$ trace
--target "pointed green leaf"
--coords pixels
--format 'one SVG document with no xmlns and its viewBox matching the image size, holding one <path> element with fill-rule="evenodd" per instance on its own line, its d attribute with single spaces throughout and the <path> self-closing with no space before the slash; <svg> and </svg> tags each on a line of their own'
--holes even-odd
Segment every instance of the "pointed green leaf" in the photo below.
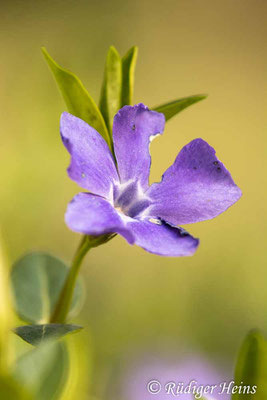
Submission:
<svg viewBox="0 0 267 400">
<path fill-rule="evenodd" d="M 191 105 L 204 99 L 207 98 L 207 95 L 193 95 L 195 96 L 191 96 L 172 101 L 172 102 L 161 105 L 153 108 L 156 111 L 164 114 L 165 116 L 166 121 L 167 121 L 175 115 L 182 111 L 184 109 Z"/>
<path fill-rule="evenodd" d="M 13 331 L 25 341 L 33 345 L 38 345 L 42 342 L 49 339 L 58 339 L 72 332 L 76 332 L 81 331 L 82 327 L 77 325 L 71 324 L 44 324 L 40 325 L 26 325 L 18 327 Z"/>
<path fill-rule="evenodd" d="M 238 357 L 235 374 L 235 385 L 242 385 L 242 387 L 249 386 L 252 391 L 253 386 L 258 386 L 255 394 L 237 393 L 232 395 L 233 400 L 251 399 L 256 400 L 260 400 L 267 399 L 267 342 L 261 334 L 257 332 L 250 332 L 241 347 Z"/>
<path fill-rule="evenodd" d="M 130 49 L 122 59 L 122 76 L 123 74 L 122 83 L 121 108 L 125 105 L 132 105 L 133 99 L 134 81 L 135 69 L 137 58 L 138 50 L 139 49 L 135 46 Z"/>
<path fill-rule="evenodd" d="M 105 120 L 107 126 L 112 138 L 112 132 L 113 120 L 114 116 L 118 111 L 121 107 L 121 97 L 122 75 L 122 65 L 121 58 L 119 54 L 115 48 L 111 46 L 108 52 L 106 62 L 104 75 L 104 79 L 101 92 L 100 103 L 99 107 Z"/>
<path fill-rule="evenodd" d="M 34 398 L 40 400 L 55 400 L 61 398 L 62 391 L 66 383 L 68 377 L 69 357 L 65 343 L 59 342 L 48 341 L 29 351 L 18 360 L 16 364 L 14 374 L 18 381 L 24 386 L 29 387 L 34 394 Z"/>
<path fill-rule="evenodd" d="M 35 324 L 41 324 L 49 322 L 50 317 L 56 305 L 60 293 L 64 284 L 68 271 L 68 267 L 60 260 L 48 254 L 40 252 L 34 252 L 26 255 L 17 261 L 14 265 L 11 272 L 11 281 L 15 307 L 18 314 L 24 321 Z M 70 315 L 72 316 L 78 312 L 82 304 L 83 296 L 81 281 L 78 281 L 74 293 Z"/>
<path fill-rule="evenodd" d="M 107 142 L 110 147 L 111 145 L 110 138 L 102 115 L 94 101 L 87 91 L 78 77 L 71 72 L 66 70 L 61 67 L 54 61 L 45 48 L 42 48 L 43 54 L 54 76 L 70 113 L 82 119 L 98 131 Z"/>
</svg>

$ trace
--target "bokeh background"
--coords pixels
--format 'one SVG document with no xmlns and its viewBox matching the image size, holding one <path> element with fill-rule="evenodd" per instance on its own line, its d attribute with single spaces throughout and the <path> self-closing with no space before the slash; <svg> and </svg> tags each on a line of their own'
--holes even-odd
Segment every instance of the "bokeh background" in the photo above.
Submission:
<svg viewBox="0 0 267 400">
<path fill-rule="evenodd" d="M 133 45 L 139 45 L 139 56 L 136 73 L 135 100 L 153 106 L 176 98 L 199 93 L 209 93 L 208 99 L 189 108 L 167 123 L 165 134 L 152 145 L 152 180 L 159 180 L 163 172 L 173 161 L 181 147 L 196 137 L 202 137 L 213 146 L 243 192 L 243 197 L 237 204 L 216 219 L 186 227 L 192 234 L 201 239 L 201 245 L 195 256 L 190 258 L 161 258 L 147 253 L 137 247 L 131 247 L 120 237 L 91 252 L 84 263 L 82 274 L 86 281 L 87 297 L 79 322 L 86 326 L 89 346 L 93 352 L 94 370 L 87 375 L 94 394 L 105 399 L 119 399 L 125 395 L 125 388 L 140 366 L 156 359 L 157 364 L 177 363 L 188 354 L 197 354 L 231 377 L 237 350 L 245 334 L 252 328 L 267 329 L 266 252 L 266 173 L 265 151 L 266 123 L 266 23 L 267 3 L 263 0 L 157 0 L 69 1 L 1 1 L 0 127 L 1 132 L 0 151 L 1 186 L 0 191 L 0 217 L 11 261 L 28 251 L 35 249 L 48 250 L 69 263 L 80 237 L 68 230 L 63 222 L 66 204 L 79 189 L 66 175 L 68 156 L 59 138 L 59 117 L 65 106 L 39 48 L 44 45 L 59 63 L 77 74 L 95 99 L 99 97 L 106 51 L 112 43 L 123 54 Z"/>
</svg>

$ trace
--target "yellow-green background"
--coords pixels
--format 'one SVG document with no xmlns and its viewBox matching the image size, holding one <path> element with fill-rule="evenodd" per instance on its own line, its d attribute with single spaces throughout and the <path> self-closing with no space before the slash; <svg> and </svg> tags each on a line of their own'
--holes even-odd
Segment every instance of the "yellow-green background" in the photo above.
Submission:
<svg viewBox="0 0 267 400">
<path fill-rule="evenodd" d="M 117 366 L 136 353 L 176 351 L 184 347 L 203 353 L 219 365 L 232 366 L 241 338 L 252 328 L 267 329 L 266 214 L 266 165 L 265 160 L 266 114 L 266 21 L 267 5 L 264 0 L 242 0 L 108 1 L 50 1 L 1 1 L 0 47 L 1 51 L 0 78 L 0 216 L 11 260 L 32 249 L 48 250 L 69 262 L 79 241 L 78 235 L 68 230 L 64 223 L 64 214 L 67 203 L 79 189 L 67 176 L 65 171 L 69 157 L 61 143 L 59 133 L 59 117 L 65 106 L 40 52 L 43 44 L 56 60 L 79 76 L 93 97 L 98 100 L 105 57 L 109 45 L 115 45 L 123 55 L 134 43 L 139 48 L 134 101 L 153 106 L 172 99 L 198 93 L 209 93 L 208 99 L 186 110 L 168 123 L 164 136 L 152 144 L 152 179 L 157 180 L 174 159 L 180 148 L 195 137 L 202 137 L 215 147 L 219 157 L 230 170 L 244 194 L 237 204 L 216 219 L 186 227 L 202 241 L 196 256 L 189 258 L 161 258 L 147 253 L 136 247 L 130 247 L 120 236 L 89 254 L 82 271 L 87 287 L 87 298 L 80 320 L 93 336 L 95 367 L 94 377 L 88 376 L 88 381 L 93 381 L 94 391 L 100 395 L 105 392 L 105 382 L 109 382 Z"/>
</svg>

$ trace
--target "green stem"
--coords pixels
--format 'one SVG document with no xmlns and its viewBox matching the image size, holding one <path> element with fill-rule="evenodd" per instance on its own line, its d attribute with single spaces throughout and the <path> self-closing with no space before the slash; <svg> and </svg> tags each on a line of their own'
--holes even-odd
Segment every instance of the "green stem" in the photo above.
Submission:
<svg viewBox="0 0 267 400">
<path fill-rule="evenodd" d="M 115 236 L 113 235 L 103 235 L 98 237 L 88 236 L 84 236 L 75 254 L 74 258 L 64 285 L 60 294 L 59 299 L 50 320 L 50 323 L 63 323 L 65 322 L 70 308 L 77 279 L 82 262 L 85 256 L 90 249 L 98 246 L 105 243 Z"/>
</svg>

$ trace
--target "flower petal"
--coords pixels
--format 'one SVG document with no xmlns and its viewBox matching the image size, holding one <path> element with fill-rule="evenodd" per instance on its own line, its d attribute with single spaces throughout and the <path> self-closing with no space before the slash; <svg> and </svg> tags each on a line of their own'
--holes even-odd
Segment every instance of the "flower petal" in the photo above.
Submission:
<svg viewBox="0 0 267 400">
<path fill-rule="evenodd" d="M 134 240 L 133 236 L 127 227 L 120 215 L 107 200 L 89 193 L 78 193 L 69 204 L 65 216 L 65 221 L 67 225 L 71 230 L 88 235 L 98 236 L 99 235 L 111 233 L 117 233 L 122 235 L 128 242 L 132 244 Z"/>
<path fill-rule="evenodd" d="M 141 103 L 134 106 L 125 106 L 114 116 L 113 131 L 113 137 L 115 153 L 118 165 L 118 169 L 120 177 L 122 183 L 132 180 L 138 181 L 143 189 L 147 189 L 150 169 L 151 160 L 149 150 L 150 140 L 158 134 L 162 134 L 164 129 L 165 121 L 164 115 L 150 110 Z"/>
<path fill-rule="evenodd" d="M 153 184 L 146 193 L 154 203 L 150 208 L 148 214 L 161 218 L 176 225 L 188 224 L 213 218 L 223 212 L 236 202 L 241 196 L 241 190 L 237 187 L 228 171 L 215 155 L 215 150 L 202 139 L 195 139 L 183 148 L 177 157 L 174 163 L 164 174 L 161 182 Z"/>
<path fill-rule="evenodd" d="M 69 177 L 82 187 L 96 194 L 106 197 L 111 196 L 112 192 L 113 183 L 118 182 L 118 176 L 115 164 L 111 153 L 105 141 L 97 131 L 82 120 L 68 113 L 63 112 L 60 123 L 61 136 L 64 144 L 71 156 L 71 162 L 68 171 Z"/>
<path fill-rule="evenodd" d="M 136 244 L 148 251 L 163 256 L 185 256 L 192 255 L 195 251 L 198 245 L 198 240 L 194 238 L 181 228 L 174 227 L 162 221 L 156 220 L 151 221 L 134 219 L 123 215 L 116 211 L 110 203 L 101 197 L 88 193 L 80 193 L 69 203 L 65 217 L 66 223 L 71 230 L 88 235 L 96 236 L 111 233 L 117 233 L 124 237 L 130 244 Z"/>
<path fill-rule="evenodd" d="M 181 228 L 172 226 L 161 220 L 140 220 L 134 219 L 127 224 L 134 237 L 134 243 L 141 247 L 147 251 L 158 255 L 174 257 L 183 256 L 188 256 L 193 255 L 197 248 L 199 243 L 199 240 L 192 237 L 191 235 Z"/>
</svg>

